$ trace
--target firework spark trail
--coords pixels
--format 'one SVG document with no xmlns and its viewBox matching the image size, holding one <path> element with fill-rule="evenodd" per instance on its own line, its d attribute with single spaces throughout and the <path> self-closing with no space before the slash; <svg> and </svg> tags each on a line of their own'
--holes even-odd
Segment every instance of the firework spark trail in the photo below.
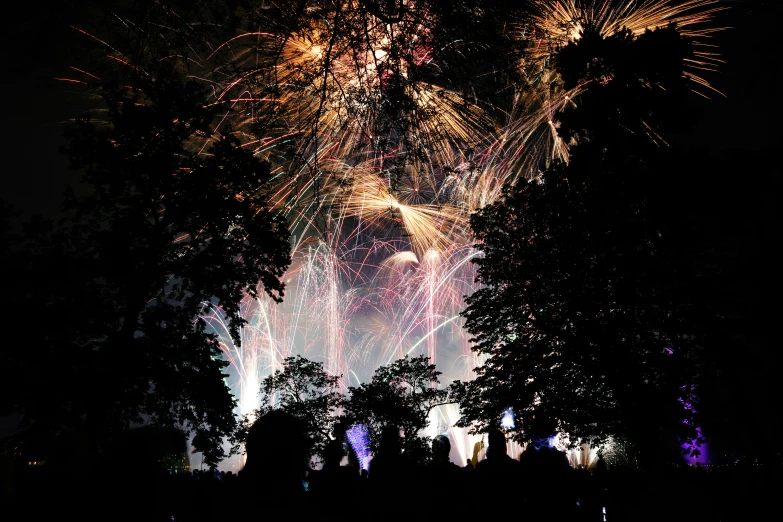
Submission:
<svg viewBox="0 0 783 522">
<path fill-rule="evenodd" d="M 340 157 L 360 155 L 377 150 L 379 138 L 388 122 L 382 123 L 375 105 L 401 82 L 404 96 L 416 108 L 408 113 L 414 135 L 392 137 L 382 148 L 407 154 L 411 144 L 421 143 L 420 151 L 432 162 L 447 164 L 452 154 L 464 143 L 471 143 L 491 123 L 480 109 L 455 92 L 424 81 L 409 80 L 408 63 L 419 65 L 432 62 L 433 51 L 427 47 L 427 30 L 416 16 L 404 16 L 394 24 L 357 22 L 355 14 L 335 14 L 334 20 L 320 18 L 315 20 L 307 35 L 251 32 L 236 36 L 218 46 L 207 59 L 219 61 L 224 53 L 238 72 L 227 82 L 215 75 L 215 84 L 223 86 L 216 99 L 236 99 L 246 102 L 241 114 L 263 114 L 280 125 L 313 130 L 300 143 L 299 155 L 324 140 L 340 143 Z M 405 49 L 406 59 L 392 62 L 389 50 L 393 44 Z M 358 5 L 349 1 L 344 12 L 359 13 Z M 249 97 L 231 97 L 244 90 L 257 93 Z M 332 36 L 341 30 L 344 36 L 337 40 Z M 238 121 L 240 125 L 253 122 L 251 118 Z M 404 37 L 404 46 L 398 43 Z"/>
</svg>

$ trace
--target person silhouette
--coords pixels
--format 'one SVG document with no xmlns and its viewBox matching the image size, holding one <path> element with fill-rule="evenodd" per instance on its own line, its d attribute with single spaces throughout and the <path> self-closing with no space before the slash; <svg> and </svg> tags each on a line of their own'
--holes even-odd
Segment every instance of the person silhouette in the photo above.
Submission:
<svg viewBox="0 0 783 522">
<path fill-rule="evenodd" d="M 462 476 L 462 471 L 460 467 L 450 461 L 449 456 L 451 449 L 451 445 L 449 439 L 443 435 L 439 435 L 432 440 L 432 456 L 427 468 L 427 475 L 432 489 L 445 491 L 452 490 L 458 485 Z"/>
<path fill-rule="evenodd" d="M 258 499 L 260 503 L 254 502 L 253 504 L 263 505 L 265 510 L 270 509 L 280 511 L 284 510 L 301 509 L 305 500 L 304 482 L 307 463 L 309 445 L 301 421 L 280 410 L 274 410 L 260 417 L 251 427 L 248 433 L 245 446 L 247 457 L 245 465 L 238 475 L 238 479 L 246 498 Z"/>
<path fill-rule="evenodd" d="M 328 505 L 340 500 L 352 498 L 358 485 L 359 477 L 358 469 L 350 466 L 341 466 L 341 461 L 346 455 L 345 447 L 342 440 L 336 439 L 329 442 L 324 450 L 324 461 L 321 470 L 311 473 L 309 492 L 317 502 L 322 501 Z"/>
<path fill-rule="evenodd" d="M 402 453 L 402 444 L 399 427 L 393 426 L 386 426 L 382 430 L 377 453 L 370 462 L 368 479 L 370 488 L 375 498 L 384 502 L 401 499 L 408 494 L 411 487 L 410 480 L 411 466 L 407 459 Z M 396 508 L 390 502 L 387 507 Z"/>
<path fill-rule="evenodd" d="M 528 424 L 529 443 L 519 458 L 527 507 L 531 520 L 558 520 L 574 515 L 576 504 L 573 488 L 574 472 L 569 463 L 565 453 L 552 446 L 552 439 L 556 430 L 556 422 L 544 414 L 539 413 Z"/>
<path fill-rule="evenodd" d="M 401 442 L 399 432 L 399 428 L 392 426 L 386 426 L 382 430 L 379 442 L 377 454 L 372 459 L 369 466 L 369 476 L 372 481 L 379 483 L 379 481 L 386 482 L 397 478 L 396 475 L 401 471 L 400 467 L 402 463 L 401 446 Z"/>
<path fill-rule="evenodd" d="M 503 432 L 497 429 L 491 429 L 487 435 L 488 445 L 485 458 L 476 464 L 475 481 L 481 495 L 485 509 L 495 512 L 501 512 L 507 509 L 508 500 L 512 497 L 514 491 L 518 486 L 520 475 L 520 468 L 519 463 L 508 456 L 505 436 Z"/>
</svg>

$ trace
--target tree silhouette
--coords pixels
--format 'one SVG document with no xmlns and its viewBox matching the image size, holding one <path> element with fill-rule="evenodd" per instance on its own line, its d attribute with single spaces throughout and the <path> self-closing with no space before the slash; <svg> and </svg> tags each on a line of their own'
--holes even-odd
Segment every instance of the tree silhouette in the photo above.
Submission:
<svg viewBox="0 0 783 522">
<path fill-rule="evenodd" d="M 371 447 L 376 449 L 383 428 L 388 426 L 401 428 L 404 432 L 403 448 L 412 460 L 422 460 L 428 451 L 430 442 L 419 436 L 419 432 L 429 425 L 429 415 L 435 407 L 450 403 L 447 391 L 438 389 L 440 374 L 426 356 L 409 358 L 407 356 L 388 365 L 377 368 L 370 382 L 349 388 L 349 394 L 344 406 L 346 415 L 351 421 L 364 423 L 369 427 Z"/>
<path fill-rule="evenodd" d="M 322 363 L 311 361 L 300 356 L 286 358 L 283 363 L 283 367 L 264 379 L 261 389 L 261 406 L 257 413 L 257 417 L 276 409 L 280 409 L 302 420 L 307 427 L 307 433 L 312 443 L 313 454 L 320 457 L 330 439 L 337 419 L 338 410 L 344 400 L 339 390 L 340 377 L 327 374 Z"/>
<path fill-rule="evenodd" d="M 56 431 L 63 426 L 83 425 L 99 440 L 133 423 L 144 422 L 179 427 L 195 433 L 194 445 L 204 452 L 206 462 L 214 466 L 223 454 L 222 439 L 235 433 L 234 402 L 222 378 L 225 366 L 216 337 L 208 332 L 200 316 L 209 307 L 220 307 L 228 319 L 230 334 L 239 342 L 241 297 L 264 292 L 281 301 L 284 287 L 281 278 L 290 261 L 287 223 L 265 205 L 269 167 L 242 148 L 229 133 L 217 135 L 209 128 L 217 107 L 204 107 L 202 90 L 193 83 L 183 82 L 173 70 L 164 67 L 154 75 L 139 74 L 132 88 L 104 85 L 105 120 L 97 122 L 86 115 L 68 130 L 66 150 L 73 168 L 83 171 L 82 186 L 66 195 L 67 218 L 47 237 L 42 234 L 30 282 L 44 274 L 55 279 L 54 284 L 31 283 L 28 297 L 42 307 L 42 317 L 66 314 L 68 319 L 40 322 L 40 344 L 48 362 L 57 361 L 44 375 L 36 376 L 34 359 L 15 359 L 35 393 L 16 395 L 12 408 L 23 411 L 30 424 Z M 66 375 L 46 380 L 59 371 Z"/>
<path fill-rule="evenodd" d="M 667 156 L 658 146 L 684 99 L 682 68 L 684 42 L 672 28 L 646 33 L 635 39 L 624 30 L 606 39 L 587 28 L 582 39 L 565 47 L 557 57 L 557 67 L 568 89 L 581 84 L 584 89 L 579 108 L 564 112 L 558 131 L 573 145 L 570 164 L 555 163 L 535 181 L 505 188 L 504 199 L 476 213 L 470 221 L 483 257 L 476 260 L 479 282 L 486 286 L 466 299 L 466 328 L 474 337 L 476 351 L 489 357 L 472 382 L 455 384 L 465 423 L 474 422 L 480 431 L 498 425 L 505 409 L 512 408 L 519 421 L 514 436 L 521 441 L 529 439 L 527 428 L 537 413 L 552 416 L 572 438 L 599 439 L 615 434 L 634 441 L 648 456 L 677 440 L 671 435 L 694 436 L 693 409 L 683 408 L 696 370 L 694 345 L 681 323 L 683 305 L 677 293 L 676 277 L 660 253 L 663 228 L 658 174 Z M 638 63 L 654 47 L 663 53 L 653 62 Z"/>
<path fill-rule="evenodd" d="M 693 53 L 689 41 L 681 36 L 674 26 L 648 31 L 636 37 L 627 30 L 622 30 L 608 37 L 604 37 L 589 26 L 584 29 L 581 38 L 560 50 L 555 59 L 555 67 L 567 90 L 581 87 L 578 108 L 559 114 L 559 135 L 567 142 L 574 144 L 597 142 L 611 153 L 627 155 L 642 154 L 648 158 L 658 152 L 658 147 L 666 143 L 662 135 L 683 129 L 689 125 L 689 112 L 686 102 L 688 87 L 687 79 L 683 74 L 683 62 Z"/>
</svg>

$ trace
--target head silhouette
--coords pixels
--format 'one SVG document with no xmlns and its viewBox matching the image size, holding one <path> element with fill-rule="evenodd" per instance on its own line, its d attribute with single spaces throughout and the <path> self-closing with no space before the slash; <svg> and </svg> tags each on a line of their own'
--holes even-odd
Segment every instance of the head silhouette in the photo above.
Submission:
<svg viewBox="0 0 783 522">
<path fill-rule="evenodd" d="M 257 481 L 264 475 L 269 477 L 276 476 L 295 477 L 303 471 L 308 453 L 308 442 L 301 422 L 293 416 L 279 410 L 274 410 L 259 418 L 250 428 L 246 441 L 247 462 L 243 471 L 248 478 L 252 477 Z"/>
<path fill-rule="evenodd" d="M 339 466 L 345 454 L 344 448 L 342 440 L 333 440 L 326 444 L 324 451 L 324 466 L 335 467 Z"/>
<path fill-rule="evenodd" d="M 538 412 L 528 424 L 528 432 L 531 439 L 540 443 L 548 443 L 548 440 L 555 434 L 557 425 L 555 420 L 543 413 Z"/>
<path fill-rule="evenodd" d="M 387 455 L 392 454 L 400 454 L 402 448 L 399 428 L 395 426 L 385 426 L 382 430 L 378 447 L 379 453 L 383 453 Z"/>
<path fill-rule="evenodd" d="M 432 446 L 432 452 L 433 460 L 437 462 L 444 462 L 449 460 L 449 455 L 451 447 L 449 439 L 443 435 L 439 435 L 433 439 Z"/>
<path fill-rule="evenodd" d="M 506 442 L 505 435 L 499 429 L 493 429 L 488 432 L 488 442 L 487 457 L 492 456 L 492 457 L 504 455 L 506 454 Z"/>
</svg>

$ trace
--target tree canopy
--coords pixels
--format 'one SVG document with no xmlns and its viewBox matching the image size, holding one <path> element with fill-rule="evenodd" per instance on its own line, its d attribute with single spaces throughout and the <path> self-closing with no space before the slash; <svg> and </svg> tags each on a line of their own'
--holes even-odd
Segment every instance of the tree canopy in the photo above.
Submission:
<svg viewBox="0 0 783 522">
<path fill-rule="evenodd" d="M 231 134 L 215 134 L 210 125 L 218 107 L 204 107 L 202 89 L 165 66 L 154 75 L 139 75 L 132 88 L 105 84 L 101 93 L 105 107 L 99 120 L 84 115 L 68 130 L 66 152 L 73 168 L 83 171 L 82 184 L 66 196 L 66 218 L 47 234 L 28 235 L 37 259 L 28 269 L 30 286 L 22 293 L 37 304 L 43 317 L 65 314 L 68 321 L 37 322 L 41 347 L 55 367 L 41 375 L 28 371 L 35 363 L 20 352 L 11 365 L 26 374 L 24 387 L 6 399 L 8 408 L 22 411 L 31 426 L 56 430 L 79 425 L 101 438 L 138 422 L 176 426 L 195 433 L 194 445 L 204 452 L 206 461 L 213 465 L 223 456 L 222 439 L 233 435 L 237 427 L 233 400 L 222 378 L 225 366 L 216 337 L 206 331 L 201 315 L 208 306 L 221 307 L 227 318 L 231 334 L 239 343 L 240 299 L 264 291 L 276 300 L 282 300 L 284 287 L 281 277 L 291 261 L 286 220 L 266 205 L 270 167 L 242 148 Z M 42 277 L 54 278 L 51 285 L 35 282 Z M 56 371 L 64 375 L 47 380 Z"/>
<path fill-rule="evenodd" d="M 340 408 L 343 402 L 343 395 L 339 392 L 341 376 L 332 376 L 325 371 L 322 363 L 312 361 L 300 356 L 286 358 L 281 369 L 264 379 L 260 392 L 260 397 L 261 406 L 255 416 L 259 417 L 272 410 L 282 410 L 301 420 L 307 428 L 307 434 L 311 441 L 313 454 L 320 457 L 332 436 Z"/>
<path fill-rule="evenodd" d="M 426 356 L 399 359 L 376 370 L 371 380 L 356 387 L 349 387 L 345 396 L 340 390 L 341 376 L 333 376 L 326 373 L 322 364 L 299 356 L 286 358 L 281 369 L 264 379 L 261 389 L 261 407 L 257 413 L 257 417 L 274 410 L 282 410 L 305 422 L 315 456 L 321 456 L 326 445 L 334 436 L 337 423 L 345 425 L 363 424 L 367 427 L 371 449 L 376 450 L 384 427 L 400 428 L 404 433 L 403 448 L 411 459 L 423 462 L 428 454 L 430 442 L 420 433 L 430 425 L 430 415 L 437 406 L 453 403 L 448 390 L 438 388 L 440 374 Z"/>
<path fill-rule="evenodd" d="M 356 387 L 350 387 L 348 397 L 345 403 L 345 414 L 351 421 L 364 423 L 368 428 L 372 450 L 376 448 L 384 427 L 398 427 L 404 431 L 403 448 L 412 459 L 420 459 L 428 452 L 429 444 L 419 433 L 429 425 L 431 412 L 437 407 L 450 402 L 447 390 L 438 389 L 440 373 L 426 356 L 410 358 L 406 356 L 376 370 L 371 380 Z"/>
<path fill-rule="evenodd" d="M 658 178 L 666 153 L 655 145 L 673 125 L 670 117 L 683 103 L 684 85 L 682 77 L 683 44 L 674 29 L 661 29 L 635 38 L 625 31 L 604 38 L 586 28 L 582 39 L 563 48 L 557 56 L 557 67 L 568 86 L 583 85 L 582 102 L 559 118 L 559 133 L 572 144 L 570 164 L 556 162 L 536 180 L 506 187 L 502 200 L 477 212 L 470 221 L 483 256 L 475 261 L 483 288 L 467 298 L 466 327 L 474 337 L 476 351 L 488 356 L 473 382 L 458 385 L 464 422 L 475 421 L 479 430 L 497 425 L 505 409 L 512 408 L 519 421 L 515 437 L 522 442 L 528 438 L 527 427 L 536 415 L 548 415 L 558 420 L 560 429 L 576 439 L 600 439 L 611 435 L 626 437 L 656 451 L 664 441 L 677 442 L 673 435 L 694 436 L 693 411 L 682 407 L 696 373 L 693 342 L 681 324 L 683 303 L 677 293 L 675 275 L 660 252 L 666 225 L 659 218 Z M 639 61 L 639 57 L 666 48 L 654 61 Z"/>
</svg>

